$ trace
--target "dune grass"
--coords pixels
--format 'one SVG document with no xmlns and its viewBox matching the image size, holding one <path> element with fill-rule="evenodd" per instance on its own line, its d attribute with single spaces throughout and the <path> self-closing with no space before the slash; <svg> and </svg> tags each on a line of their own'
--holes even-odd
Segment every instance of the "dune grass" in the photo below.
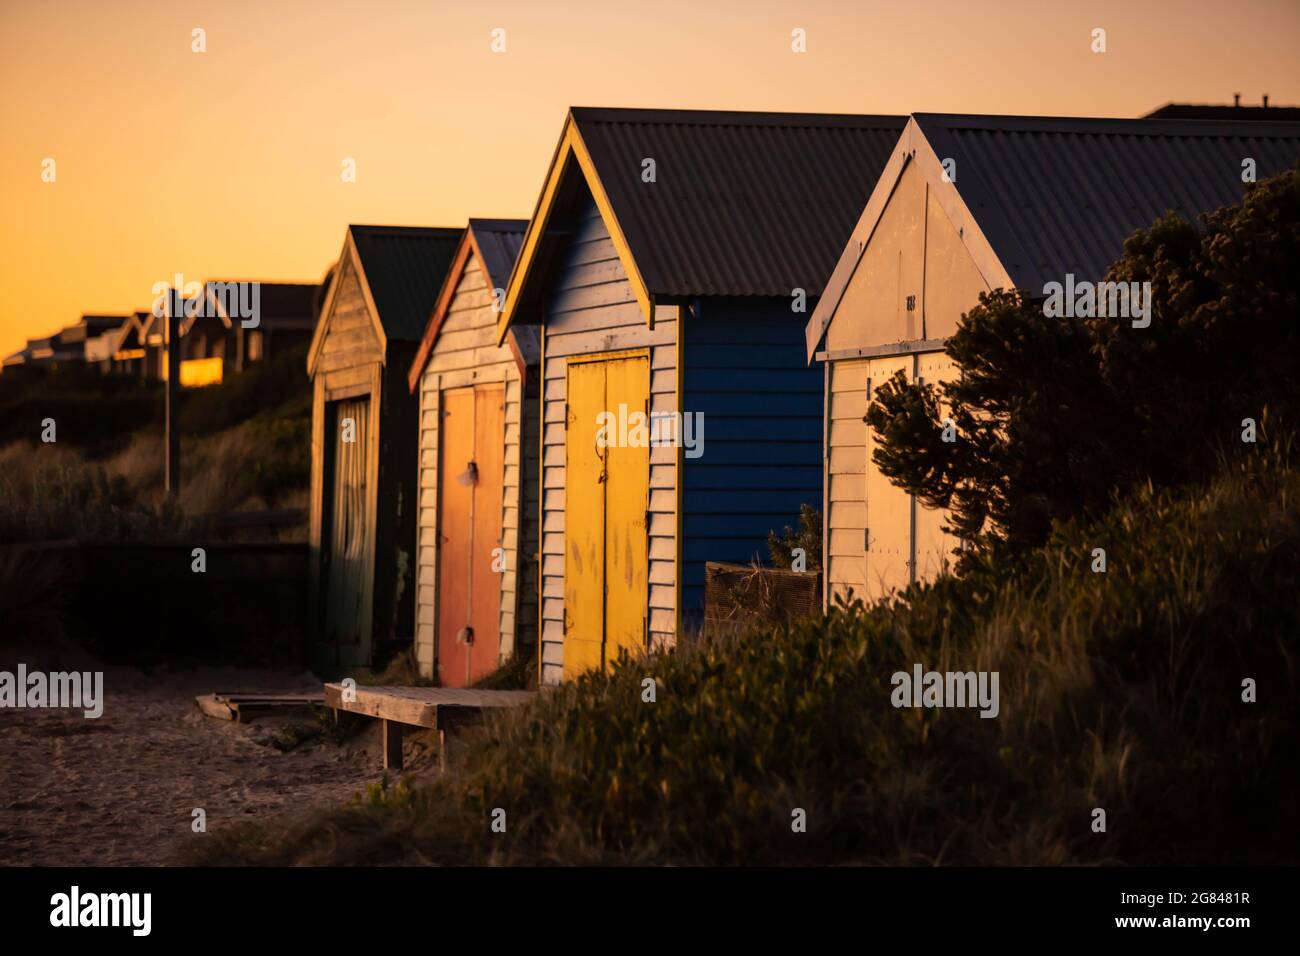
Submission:
<svg viewBox="0 0 1300 956">
<path fill-rule="evenodd" d="M 1300 618 L 1300 482 L 1283 453 L 1235 466 L 1208 484 L 1176 493 L 1139 489 L 1096 524 L 1066 526 L 1014 570 L 983 565 L 866 608 L 858 603 L 817 619 L 633 660 L 541 695 L 533 705 L 492 719 L 460 747 L 461 759 L 448 775 L 395 801 L 374 799 L 269 825 L 243 825 L 211 835 L 192 862 L 253 864 L 674 863 L 1091 864 L 1293 862 L 1300 835 L 1293 803 L 1300 779 L 1297 667 Z M 919 663 L 927 670 L 991 670 L 1000 674 L 1000 716 L 983 720 L 975 710 L 893 708 L 891 675 Z M 1242 701 L 1246 678 L 1257 681 L 1258 702 Z M 1106 572 L 1091 570 L 1098 546 L 1107 550 Z M 507 815 L 504 835 L 489 825 L 498 807 Z M 1106 832 L 1092 829 L 1097 807 L 1106 810 Z M 798 810 L 806 815 L 806 832 L 793 832 Z"/>
<path fill-rule="evenodd" d="M 59 409 L 84 402 L 86 389 L 103 389 L 100 412 L 103 440 L 90 441 L 79 418 L 59 419 L 56 443 L 41 443 L 32 435 L 0 447 L 0 542 L 64 539 L 133 540 L 173 537 L 191 532 L 195 518 L 224 512 L 305 506 L 310 475 L 310 390 L 301 349 L 234 376 L 222 384 L 182 393 L 181 495 L 173 502 L 164 493 L 164 437 L 161 421 L 161 389 L 81 372 L 31 378 L 21 396 L 12 380 L 4 394 L 37 410 L 49 406 L 52 416 L 62 415 Z"/>
</svg>

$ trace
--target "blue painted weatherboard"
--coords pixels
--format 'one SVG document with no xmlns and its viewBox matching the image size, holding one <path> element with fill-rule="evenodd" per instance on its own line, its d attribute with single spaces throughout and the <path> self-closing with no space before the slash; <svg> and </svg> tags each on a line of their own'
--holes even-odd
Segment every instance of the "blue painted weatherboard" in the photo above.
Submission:
<svg viewBox="0 0 1300 956">
<path fill-rule="evenodd" d="M 704 562 L 769 562 L 768 533 L 797 525 L 801 504 L 822 508 L 823 372 L 807 363 L 803 333 L 807 314 L 791 312 L 790 299 L 727 298 L 703 300 L 698 314 L 686 318 L 684 358 L 684 410 L 703 414 L 703 456 L 684 459 L 683 508 L 683 613 L 688 626 L 698 624 L 703 610 Z"/>
</svg>

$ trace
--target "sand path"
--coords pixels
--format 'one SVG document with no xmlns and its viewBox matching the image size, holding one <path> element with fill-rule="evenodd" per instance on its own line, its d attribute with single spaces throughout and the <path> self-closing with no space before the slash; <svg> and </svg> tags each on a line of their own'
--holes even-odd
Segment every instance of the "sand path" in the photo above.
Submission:
<svg viewBox="0 0 1300 956">
<path fill-rule="evenodd" d="M 311 715 L 264 717 L 243 725 L 204 716 L 194 704 L 194 695 L 216 691 L 319 692 L 321 685 L 308 675 L 212 668 L 146 675 L 131 669 L 105 668 L 103 717 L 87 720 L 80 711 L 0 709 L 0 865 L 153 865 L 178 863 L 187 843 L 205 836 L 192 830 L 193 809 L 203 808 L 209 834 L 240 820 L 259 818 L 324 803 L 340 804 L 381 776 L 377 727 L 368 727 L 347 740 L 331 739 Z M 278 749 L 299 736 L 308 738 L 287 750 Z"/>
</svg>

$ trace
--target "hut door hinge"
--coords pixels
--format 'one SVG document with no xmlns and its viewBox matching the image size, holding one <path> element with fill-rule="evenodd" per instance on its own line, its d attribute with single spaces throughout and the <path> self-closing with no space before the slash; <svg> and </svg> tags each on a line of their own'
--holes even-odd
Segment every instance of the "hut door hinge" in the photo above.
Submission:
<svg viewBox="0 0 1300 956">
<path fill-rule="evenodd" d="M 562 634 L 566 635 L 572 624 L 571 618 L 567 608 L 565 608 L 562 614 Z"/>
<path fill-rule="evenodd" d="M 869 529 L 864 529 L 863 544 L 863 548 L 864 552 L 869 551 L 869 546 L 870 536 Z"/>
</svg>

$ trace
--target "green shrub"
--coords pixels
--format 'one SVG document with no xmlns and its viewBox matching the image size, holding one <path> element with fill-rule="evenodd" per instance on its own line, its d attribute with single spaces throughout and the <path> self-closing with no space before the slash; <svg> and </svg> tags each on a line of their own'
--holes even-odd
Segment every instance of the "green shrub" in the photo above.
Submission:
<svg viewBox="0 0 1300 956">
<path fill-rule="evenodd" d="M 91 540 L 140 540 L 181 534 L 189 526 L 181 507 L 164 497 L 156 503 L 141 496 L 123 474 L 111 473 L 102 465 L 86 462 L 66 452 L 52 454 L 49 462 L 36 458 L 26 469 L 0 470 L 0 542 L 21 542 L 70 539 Z M 13 445 L 4 457 L 15 458 Z M 27 456 L 40 455 L 21 446 Z"/>
<path fill-rule="evenodd" d="M 803 503 L 800 507 L 799 527 L 795 529 L 785 525 L 780 535 L 773 532 L 769 533 L 768 543 L 771 559 L 774 566 L 787 569 L 792 567 L 792 553 L 795 548 L 803 548 L 806 560 L 805 570 L 812 571 L 820 570 L 823 550 L 823 521 L 821 511 Z"/>
<path fill-rule="evenodd" d="M 1248 188 L 1243 200 L 1209 215 L 1200 230 L 1170 214 L 1131 236 L 1106 280 L 1151 283 L 1152 313 L 1149 328 L 1133 328 L 1129 319 L 1046 317 L 1036 290 L 988 292 L 962 320 L 945 348 L 962 374 L 942 386 L 908 384 L 900 374 L 876 390 L 866 418 L 879 439 L 872 460 L 886 476 L 933 508 L 951 508 L 950 526 L 972 549 L 999 548 L 1018 554 L 1045 542 L 1055 522 L 1102 513 L 1114 491 L 1152 482 L 1158 487 L 1206 480 L 1222 455 L 1251 454 L 1253 446 L 1241 440 L 1243 419 L 1272 420 L 1275 432 L 1300 420 L 1300 243 L 1300 167 Z M 939 397 L 950 406 L 958 440 L 945 442 Z"/>
<path fill-rule="evenodd" d="M 1297 662 L 1300 658 L 1300 482 L 1282 449 L 1268 461 L 1244 460 L 1208 484 L 1177 493 L 1137 488 L 1094 524 L 1070 523 L 1011 571 L 977 559 L 963 579 L 943 578 L 871 607 L 853 604 L 817 619 L 632 661 L 548 692 L 532 705 L 494 719 L 461 749 L 464 765 L 399 806 L 359 806 L 315 814 L 286 828 L 237 827 L 204 842 L 201 862 L 286 863 L 552 862 L 575 863 L 1228 863 L 1293 861 L 1300 834 L 1292 799 L 1300 780 Z M 998 671 L 1001 714 L 982 720 L 974 710 L 893 708 L 891 676 L 916 664 L 937 671 Z M 507 811 L 508 835 L 492 834 L 488 823 L 496 807 Z M 1242 702 L 1243 679 L 1258 681 L 1258 703 Z M 1090 829 L 1095 807 L 1107 810 L 1106 833 Z M 791 832 L 796 807 L 807 813 L 807 833 Z M 1109 556 L 1105 573 L 1091 570 L 1098 546 Z M 643 702 L 645 680 L 654 680 L 656 701 Z"/>
</svg>

